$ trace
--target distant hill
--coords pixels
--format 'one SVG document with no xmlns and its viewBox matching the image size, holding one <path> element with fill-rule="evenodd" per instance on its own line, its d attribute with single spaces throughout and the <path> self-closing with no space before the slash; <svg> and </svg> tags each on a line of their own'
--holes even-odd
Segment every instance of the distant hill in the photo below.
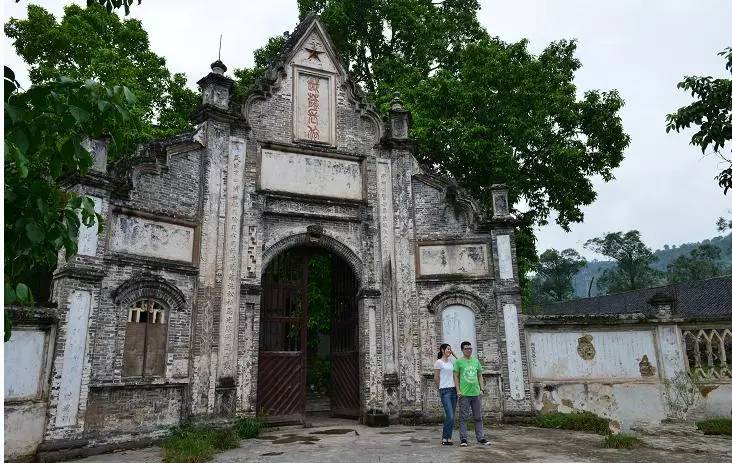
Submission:
<svg viewBox="0 0 732 463">
<path fill-rule="evenodd" d="M 653 253 L 659 258 L 653 266 L 659 270 L 665 271 L 668 265 L 675 259 L 683 255 L 687 255 L 694 249 L 703 244 L 710 244 L 720 247 L 722 255 L 721 260 L 724 266 L 732 272 L 732 232 L 726 236 L 720 236 L 699 242 L 691 243 L 686 243 L 679 246 L 674 245 L 672 246 L 667 245 Z M 577 297 L 588 297 L 588 290 L 590 283 L 594 276 L 594 280 L 589 296 L 593 296 L 597 295 L 597 290 L 596 286 L 597 280 L 604 270 L 611 268 L 615 265 L 613 261 L 601 261 L 595 260 L 589 262 L 575 277 L 573 284 Z"/>
</svg>

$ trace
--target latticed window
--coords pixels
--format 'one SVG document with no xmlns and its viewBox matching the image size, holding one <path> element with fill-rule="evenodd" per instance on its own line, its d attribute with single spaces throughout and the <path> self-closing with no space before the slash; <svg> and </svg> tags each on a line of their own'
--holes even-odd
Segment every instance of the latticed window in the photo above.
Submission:
<svg viewBox="0 0 732 463">
<path fill-rule="evenodd" d="M 690 372 L 695 374 L 704 379 L 715 379 L 732 378 L 732 328 L 686 329 L 682 331 L 685 343 L 685 350 Z"/>
<path fill-rule="evenodd" d="M 160 302 L 153 299 L 146 298 L 137 300 L 128 310 L 124 352 L 123 371 L 123 376 L 160 376 L 164 374 L 167 337 L 167 326 L 166 307 Z"/>
</svg>

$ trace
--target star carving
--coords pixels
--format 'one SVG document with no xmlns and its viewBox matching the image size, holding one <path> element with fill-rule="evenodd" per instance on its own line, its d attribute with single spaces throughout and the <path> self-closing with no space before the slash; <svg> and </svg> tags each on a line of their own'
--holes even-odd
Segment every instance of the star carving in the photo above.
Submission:
<svg viewBox="0 0 732 463">
<path fill-rule="evenodd" d="M 319 54 L 325 53 L 322 51 L 318 50 L 314 48 L 315 47 L 311 48 L 306 47 L 304 50 L 309 53 L 307 59 L 311 59 L 313 58 L 317 60 L 317 61 L 321 61 Z"/>
</svg>

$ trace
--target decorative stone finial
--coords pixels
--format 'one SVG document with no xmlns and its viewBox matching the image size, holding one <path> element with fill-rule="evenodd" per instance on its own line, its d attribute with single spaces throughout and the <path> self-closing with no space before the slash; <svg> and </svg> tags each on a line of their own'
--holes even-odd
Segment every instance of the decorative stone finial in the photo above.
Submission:
<svg viewBox="0 0 732 463">
<path fill-rule="evenodd" d="M 220 60 L 215 60 L 211 65 L 212 72 L 215 74 L 222 75 L 227 71 L 227 68 L 225 64 Z"/>
<path fill-rule="evenodd" d="M 390 112 L 390 119 L 391 137 L 395 139 L 401 139 L 403 140 L 408 139 L 410 115 L 409 111 L 405 110 L 399 92 L 395 92 L 391 105 Z"/>
<path fill-rule="evenodd" d="M 508 190 L 505 184 L 493 184 L 491 188 L 493 215 L 493 219 L 504 219 L 510 217 L 510 209 L 508 199 Z"/>
</svg>

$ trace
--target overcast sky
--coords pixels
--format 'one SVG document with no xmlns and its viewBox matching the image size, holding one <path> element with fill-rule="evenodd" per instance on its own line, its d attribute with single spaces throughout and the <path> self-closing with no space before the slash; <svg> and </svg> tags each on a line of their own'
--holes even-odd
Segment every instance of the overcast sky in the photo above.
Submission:
<svg viewBox="0 0 732 463">
<path fill-rule="evenodd" d="M 580 92 L 591 89 L 618 89 L 626 104 L 621 113 L 625 129 L 632 139 L 623 162 L 615 172 L 616 179 L 608 183 L 596 179 L 597 201 L 585 209 L 585 221 L 566 233 L 557 226 L 547 226 L 537 231 L 539 249 L 575 247 L 590 258 L 595 256 L 580 248 L 586 240 L 608 231 L 638 229 L 651 248 L 699 240 L 716 235 L 714 222 L 720 215 L 732 216 L 732 193 L 724 196 L 713 180 L 721 165 L 715 156 L 703 157 L 698 149 L 688 144 L 692 132 L 665 134 L 665 115 L 690 101 L 689 96 L 676 88 L 676 84 L 685 74 L 724 76 L 724 63 L 717 53 L 727 46 L 732 46 L 732 1 L 728 0 L 483 0 L 479 18 L 489 32 L 507 41 L 528 38 L 532 52 L 540 52 L 549 42 L 563 38 L 578 40 L 577 55 L 583 65 L 575 78 Z M 152 50 L 166 58 L 170 71 L 186 73 L 191 85 L 209 71 L 209 64 L 216 58 L 219 34 L 223 34 L 222 59 L 230 69 L 252 65 L 252 51 L 263 45 L 270 36 L 294 29 L 297 21 L 296 0 L 243 1 L 231 0 L 143 0 L 141 5 L 133 5 L 131 16 L 141 19 L 150 37 Z M 24 65 L 14 54 L 10 41 L 4 37 L 5 62 L 14 67 L 22 83 L 28 83 Z M 26 1 L 3 0 L 5 21 L 9 17 L 25 17 Z M 59 16 L 66 1 L 35 1 Z"/>
</svg>

